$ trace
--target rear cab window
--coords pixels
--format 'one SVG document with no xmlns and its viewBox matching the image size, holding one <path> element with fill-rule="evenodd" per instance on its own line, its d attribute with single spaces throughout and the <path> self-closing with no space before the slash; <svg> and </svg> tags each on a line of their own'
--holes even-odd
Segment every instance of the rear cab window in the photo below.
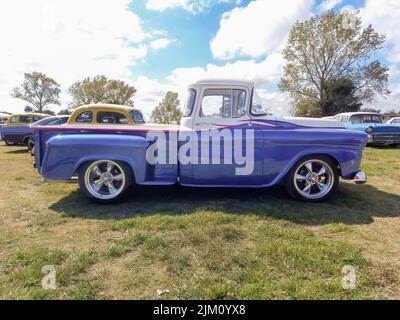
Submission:
<svg viewBox="0 0 400 320">
<path fill-rule="evenodd" d="M 192 114 L 194 108 L 196 97 L 196 90 L 191 88 L 191 89 L 188 90 L 188 94 L 187 99 L 185 103 L 183 113 L 183 117 L 190 117 Z"/>
</svg>

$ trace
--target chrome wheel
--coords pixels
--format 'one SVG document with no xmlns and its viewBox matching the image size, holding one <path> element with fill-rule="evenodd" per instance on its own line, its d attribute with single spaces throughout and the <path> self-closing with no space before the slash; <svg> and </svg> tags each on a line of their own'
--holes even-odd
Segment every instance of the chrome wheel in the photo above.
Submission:
<svg viewBox="0 0 400 320">
<path fill-rule="evenodd" d="M 296 170 L 294 176 L 294 185 L 298 193 L 303 197 L 307 199 L 313 200 L 317 200 L 322 198 L 330 192 L 334 186 L 335 182 L 333 169 L 325 161 L 314 159 L 316 160 L 307 160 L 300 165 Z"/>
<path fill-rule="evenodd" d="M 93 163 L 88 167 L 85 173 L 85 180 L 84 178 L 85 185 L 89 193 L 94 197 L 98 199 L 105 200 L 109 200 L 113 199 L 117 197 L 124 191 L 126 184 L 126 176 L 124 171 L 121 166 L 117 163 L 113 161 L 107 160 L 101 160 Z"/>
</svg>

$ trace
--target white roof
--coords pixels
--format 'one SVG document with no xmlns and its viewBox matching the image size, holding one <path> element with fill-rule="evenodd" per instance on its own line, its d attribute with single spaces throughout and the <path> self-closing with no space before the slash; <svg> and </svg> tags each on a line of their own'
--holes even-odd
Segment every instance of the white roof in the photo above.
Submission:
<svg viewBox="0 0 400 320">
<path fill-rule="evenodd" d="M 0 117 L 9 117 L 12 115 L 1 113 L 0 112 Z"/>
<path fill-rule="evenodd" d="M 227 86 L 231 85 L 234 86 L 238 86 L 253 87 L 255 82 L 243 79 L 204 79 L 199 81 L 191 85 L 220 85 Z"/>
<path fill-rule="evenodd" d="M 350 112 L 338 114 L 339 115 L 350 115 L 348 116 L 355 115 L 361 115 L 368 114 L 381 115 L 380 113 L 372 112 L 365 111 L 363 112 Z"/>
</svg>

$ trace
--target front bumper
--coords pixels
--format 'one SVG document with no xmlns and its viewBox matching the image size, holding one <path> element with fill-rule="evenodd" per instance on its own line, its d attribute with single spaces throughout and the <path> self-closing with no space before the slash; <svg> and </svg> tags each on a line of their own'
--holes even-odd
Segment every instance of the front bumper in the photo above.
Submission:
<svg viewBox="0 0 400 320">
<path fill-rule="evenodd" d="M 362 185 L 360 184 L 365 184 L 367 181 L 367 176 L 365 172 L 364 171 L 360 171 L 356 173 L 354 177 L 354 182 L 357 184 Z"/>
<path fill-rule="evenodd" d="M 384 133 L 378 134 L 374 133 L 376 134 L 369 134 L 368 137 L 368 144 L 391 145 L 392 144 L 400 144 L 400 134 Z"/>
</svg>

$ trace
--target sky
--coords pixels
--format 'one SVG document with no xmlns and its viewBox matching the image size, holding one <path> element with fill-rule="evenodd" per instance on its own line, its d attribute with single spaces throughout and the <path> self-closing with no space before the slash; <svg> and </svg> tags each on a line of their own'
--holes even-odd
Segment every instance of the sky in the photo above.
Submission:
<svg viewBox="0 0 400 320">
<path fill-rule="evenodd" d="M 103 74 L 111 78 L 124 80 L 138 89 L 135 99 L 136 106 L 148 116 L 168 90 L 178 91 L 182 102 L 188 85 L 202 78 L 241 78 L 254 80 L 265 101 L 276 115 L 288 115 L 290 108 L 290 99 L 278 90 L 277 85 L 282 75 L 284 60 L 281 53 L 293 23 L 328 10 L 358 10 L 365 25 L 372 24 L 377 31 L 387 35 L 386 45 L 379 53 L 378 58 L 390 68 L 390 88 L 392 93 L 388 98 L 379 97 L 373 102 L 365 105 L 383 110 L 400 109 L 400 0 L 395 0 L 227 0 L 3 0 L 0 5 L 0 111 L 22 112 L 27 103 L 10 97 L 11 90 L 22 82 L 24 73 L 35 71 L 46 73 L 60 83 L 62 88 L 61 100 L 64 108 L 70 103 L 68 88 L 71 84 L 88 76 Z M 61 107 L 52 107 L 56 112 Z"/>
</svg>

